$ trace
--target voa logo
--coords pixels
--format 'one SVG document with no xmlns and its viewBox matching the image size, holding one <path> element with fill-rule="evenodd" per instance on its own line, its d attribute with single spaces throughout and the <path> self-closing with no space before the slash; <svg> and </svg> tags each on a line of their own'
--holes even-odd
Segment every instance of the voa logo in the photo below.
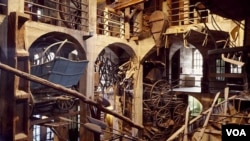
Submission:
<svg viewBox="0 0 250 141">
<path fill-rule="evenodd" d="M 244 129 L 226 129 L 226 132 L 228 136 L 246 136 L 246 133 Z"/>
<path fill-rule="evenodd" d="M 222 141 L 236 140 L 241 141 L 250 141 L 249 139 L 250 137 L 250 125 L 246 125 L 232 124 L 225 124 L 227 125 L 222 125 Z"/>
</svg>

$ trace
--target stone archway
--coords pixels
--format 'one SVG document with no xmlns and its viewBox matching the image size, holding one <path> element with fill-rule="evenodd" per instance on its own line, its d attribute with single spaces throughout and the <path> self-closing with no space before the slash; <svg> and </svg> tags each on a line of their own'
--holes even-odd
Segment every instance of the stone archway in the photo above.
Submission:
<svg viewBox="0 0 250 141">
<path fill-rule="evenodd" d="M 137 72 L 138 62 L 135 53 L 131 47 L 125 44 L 121 43 L 113 43 L 105 47 L 99 54 L 95 61 L 94 70 L 95 70 L 94 75 L 94 88 L 95 100 L 99 99 L 99 98 L 107 100 L 109 104 L 103 102 L 102 104 L 107 107 L 115 111 L 120 114 L 125 116 L 133 120 L 133 111 L 135 92 L 134 88 L 134 84 L 137 80 Z M 117 129 L 122 132 L 129 132 L 126 134 L 132 134 L 130 125 L 119 120 L 116 120 L 111 116 L 92 109 L 92 116 L 97 119 L 105 121 L 111 128 Z M 110 139 L 111 135 L 109 134 L 104 134 L 104 139 Z M 99 138 L 98 134 L 95 138 Z"/>
<path fill-rule="evenodd" d="M 39 37 L 30 45 L 29 49 L 30 73 L 37 76 L 59 85 L 63 86 L 67 88 L 79 91 L 80 79 L 84 74 L 88 63 L 86 59 L 86 54 L 84 49 L 77 39 L 67 34 L 59 32 L 50 32 Z M 38 121 L 45 117 L 50 118 L 55 122 L 59 120 L 55 115 L 64 114 L 73 119 L 77 120 L 78 116 L 77 112 L 79 111 L 78 107 L 79 103 L 78 99 L 74 97 L 62 92 L 42 85 L 31 81 L 30 85 L 31 95 L 31 117 L 36 119 Z M 44 136 L 43 140 L 49 140 L 55 138 L 60 138 L 60 140 L 67 140 L 68 134 L 63 133 L 78 134 L 78 129 L 80 126 L 76 123 L 71 123 L 69 127 L 63 128 L 58 128 L 66 125 L 59 125 L 59 127 L 54 129 L 52 134 L 50 125 L 46 126 L 35 125 L 31 125 L 37 132 L 42 133 L 42 130 L 46 130 L 51 134 L 50 138 L 46 138 L 49 136 Z M 76 112 L 76 114 L 70 114 L 70 112 Z M 35 135 L 33 136 L 41 137 L 41 135 Z M 53 126 L 53 122 L 51 126 Z"/>
<path fill-rule="evenodd" d="M 86 59 L 86 54 L 84 49 L 79 41 L 70 35 L 65 33 L 59 32 L 50 32 L 45 34 L 44 34 L 39 37 L 34 41 L 32 43 L 29 48 L 29 50 L 33 48 L 37 48 L 52 44 L 57 42 L 64 41 L 66 38 L 67 40 L 68 41 L 74 43 L 71 45 L 74 45 L 80 54 L 79 56 L 83 59 Z"/>
</svg>

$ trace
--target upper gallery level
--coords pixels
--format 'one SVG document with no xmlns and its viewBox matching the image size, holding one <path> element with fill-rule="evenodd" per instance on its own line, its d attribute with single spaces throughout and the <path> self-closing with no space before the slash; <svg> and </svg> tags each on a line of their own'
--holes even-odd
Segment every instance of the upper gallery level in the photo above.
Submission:
<svg viewBox="0 0 250 141">
<path fill-rule="evenodd" d="M 15 11 L 21 12 L 30 15 L 32 21 L 33 21 L 60 26 L 67 28 L 89 32 L 91 34 L 95 33 L 110 36 L 114 36 L 119 38 L 134 39 L 139 39 L 149 35 L 151 35 L 151 18 L 153 12 L 160 11 L 164 13 L 168 22 L 168 29 L 165 33 L 170 34 L 186 32 L 187 27 L 207 23 L 212 23 L 214 19 L 211 18 L 210 11 L 195 3 L 190 0 L 114 0 L 21 0 L 17 2 L 13 0 L 0 0 L 0 15 L 8 15 L 8 13 Z M 14 4 L 17 9 L 13 8 Z"/>
</svg>

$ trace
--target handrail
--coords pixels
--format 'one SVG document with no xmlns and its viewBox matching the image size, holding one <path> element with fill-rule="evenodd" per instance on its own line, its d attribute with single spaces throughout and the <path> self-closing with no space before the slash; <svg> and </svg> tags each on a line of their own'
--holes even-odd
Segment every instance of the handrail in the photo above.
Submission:
<svg viewBox="0 0 250 141">
<path fill-rule="evenodd" d="M 202 23 L 201 20 L 204 20 L 208 18 L 208 15 L 204 15 L 203 17 L 199 17 L 198 13 L 195 10 L 195 5 L 189 3 L 189 0 L 181 0 L 177 1 L 167 1 L 167 7 L 168 5 L 169 9 L 167 9 L 167 16 L 168 14 L 169 22 L 170 26 L 175 26 L 188 25 L 196 23 Z M 200 13 L 209 13 L 209 10 L 205 9 L 206 10 L 199 10 Z"/>
<path fill-rule="evenodd" d="M 88 4 L 79 2 L 75 3 L 76 5 L 71 1 L 73 0 L 68 0 L 68 2 L 73 4 L 67 4 L 63 3 L 60 1 L 54 1 L 50 0 L 43 4 L 39 4 L 38 2 L 33 2 L 26 0 L 24 2 L 25 6 L 24 13 L 31 15 L 31 19 L 35 21 L 43 22 L 49 24 L 58 25 L 56 26 L 61 26 L 78 30 L 88 31 L 88 12 L 87 8 L 81 9 L 82 6 L 88 7 Z M 64 10 L 68 9 L 67 10 L 67 11 Z M 40 12 L 40 13 L 37 12 L 41 11 Z"/>
<path fill-rule="evenodd" d="M 97 9 L 97 34 L 100 34 L 122 38 L 124 37 L 125 30 L 124 21 L 124 15 L 122 14 L 115 13 L 107 8 L 103 9 Z"/>
</svg>

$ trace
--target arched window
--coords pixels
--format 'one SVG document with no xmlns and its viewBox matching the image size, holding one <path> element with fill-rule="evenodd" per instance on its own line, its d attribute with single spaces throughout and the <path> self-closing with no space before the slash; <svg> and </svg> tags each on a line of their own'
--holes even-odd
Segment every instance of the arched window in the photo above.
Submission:
<svg viewBox="0 0 250 141">
<path fill-rule="evenodd" d="M 190 113 L 192 117 L 194 117 L 198 115 L 202 112 L 203 108 L 203 107 L 199 100 L 192 96 L 188 96 L 188 104 L 190 109 Z"/>
<path fill-rule="evenodd" d="M 198 74 L 198 75 L 202 74 L 202 70 L 203 60 L 202 56 L 198 49 L 195 49 L 193 53 L 193 68 L 194 74 Z"/>
</svg>

